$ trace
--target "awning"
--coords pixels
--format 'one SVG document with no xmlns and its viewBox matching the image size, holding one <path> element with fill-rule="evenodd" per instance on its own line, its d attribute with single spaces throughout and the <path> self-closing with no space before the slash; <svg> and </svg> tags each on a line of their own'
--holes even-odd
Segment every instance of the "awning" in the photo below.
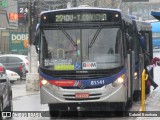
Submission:
<svg viewBox="0 0 160 120">
<path fill-rule="evenodd" d="M 151 11 L 151 15 L 155 17 L 156 19 L 160 20 L 160 10 L 159 12 L 153 11 Z"/>
</svg>

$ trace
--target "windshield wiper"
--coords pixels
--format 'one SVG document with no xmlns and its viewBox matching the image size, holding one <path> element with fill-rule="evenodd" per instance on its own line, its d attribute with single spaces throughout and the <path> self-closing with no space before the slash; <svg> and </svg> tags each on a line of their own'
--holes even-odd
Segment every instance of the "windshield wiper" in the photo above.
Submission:
<svg viewBox="0 0 160 120">
<path fill-rule="evenodd" d="M 91 41 L 89 45 L 89 47 L 90 49 L 93 45 L 99 34 L 102 28 L 101 25 L 96 32 L 96 33 Z"/>
<path fill-rule="evenodd" d="M 75 46 L 77 46 L 77 44 L 75 42 L 70 36 L 63 28 L 59 28 L 65 35 L 68 39 L 68 41 L 69 39 L 71 43 Z"/>
</svg>

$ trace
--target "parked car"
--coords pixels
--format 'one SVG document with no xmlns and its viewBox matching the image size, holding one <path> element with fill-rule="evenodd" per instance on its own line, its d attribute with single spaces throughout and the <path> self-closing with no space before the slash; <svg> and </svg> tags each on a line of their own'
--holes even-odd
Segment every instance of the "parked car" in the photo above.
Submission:
<svg viewBox="0 0 160 120">
<path fill-rule="evenodd" d="M 28 71 L 29 67 L 29 61 L 27 60 L 27 56 L 23 55 L 15 54 L 2 54 L 4 55 L 0 55 L 0 63 L 1 63 L 6 66 L 6 69 L 13 71 L 19 74 L 22 79 L 24 75 L 25 76 Z"/>
<path fill-rule="evenodd" d="M 20 76 L 15 72 L 10 70 L 6 70 L 6 72 L 7 76 L 11 83 L 12 83 L 20 79 Z"/>
<path fill-rule="evenodd" d="M 12 90 L 10 82 L 6 74 L 6 69 L 4 65 L 0 63 L 0 112 L 12 112 L 13 110 L 12 95 Z M 2 117 L 2 113 L 0 113 L 0 120 Z"/>
</svg>

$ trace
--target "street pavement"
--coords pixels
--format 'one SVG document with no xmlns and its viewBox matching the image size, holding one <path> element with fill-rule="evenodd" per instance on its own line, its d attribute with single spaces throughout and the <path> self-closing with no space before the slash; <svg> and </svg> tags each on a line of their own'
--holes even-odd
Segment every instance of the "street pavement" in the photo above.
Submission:
<svg viewBox="0 0 160 120">
<path fill-rule="evenodd" d="M 150 115 L 150 117 L 141 117 L 143 116 L 139 117 L 136 117 L 135 120 L 160 120 L 160 66 L 159 68 L 158 66 L 154 68 L 154 81 L 159 85 L 154 91 L 152 86 L 151 88 L 151 92 L 149 96 L 148 95 L 145 103 L 145 111 L 149 111 L 146 113 Z M 153 55 L 153 57 L 157 57 L 160 58 L 160 53 L 158 52 L 154 52 Z M 158 115 L 158 117 L 154 117 L 154 115 Z M 141 111 L 141 110 L 142 109 L 138 110 Z"/>
<path fill-rule="evenodd" d="M 26 91 L 26 87 L 25 82 L 27 81 L 23 80 L 19 80 L 15 82 L 12 84 L 12 87 L 13 99 L 15 99 L 19 97 L 31 95 L 40 93 L 38 92 L 40 91 Z"/>
<path fill-rule="evenodd" d="M 118 117 L 108 118 L 100 118 L 95 116 L 95 118 L 85 118 L 85 120 L 95 119 L 96 120 L 135 120 L 159 120 L 160 118 L 160 76 L 159 78 L 160 67 L 156 67 L 155 69 L 154 67 L 154 79 L 159 86 L 156 90 L 153 90 L 153 87 L 151 87 L 151 91 L 150 95 L 147 96 L 145 107 L 145 110 L 148 111 L 145 115 L 150 115 L 144 118 L 141 113 L 140 117 L 138 113 L 136 116 L 137 111 L 141 111 L 141 101 L 135 102 L 133 106 L 129 111 L 131 111 L 131 116 L 129 117 L 124 117 L 116 118 Z M 41 105 L 40 102 L 40 98 L 39 91 L 26 91 L 26 88 L 25 81 L 18 81 L 13 84 L 12 83 L 13 99 L 13 110 L 16 111 L 48 111 L 48 106 L 46 105 Z M 53 120 L 49 117 L 40 117 L 36 118 L 24 117 L 14 117 L 12 118 L 4 118 L 4 120 L 43 120 Z M 74 118 L 76 119 L 80 119 L 82 120 L 84 118 Z M 158 115 L 158 117 L 154 117 L 154 115 Z M 134 110 L 136 112 L 135 114 L 133 114 Z M 64 118 L 59 118 L 62 119 Z"/>
<path fill-rule="evenodd" d="M 48 111 L 48 106 L 46 105 L 42 105 L 40 104 L 39 91 L 26 91 L 26 88 L 25 81 L 21 81 L 16 83 L 15 82 L 12 86 L 13 94 L 13 107 L 14 111 Z M 147 97 L 146 102 L 145 110 L 151 112 L 151 114 L 158 114 L 159 117 L 153 117 L 151 115 L 148 117 L 144 117 L 137 115 L 134 116 L 133 112 L 130 112 L 133 114 L 129 117 L 111 118 L 99 118 L 95 116 L 95 118 L 84 118 L 87 120 L 93 119 L 97 119 L 102 120 L 100 119 L 107 120 L 143 120 L 149 120 L 152 118 L 152 120 L 159 120 L 160 118 L 160 88 L 159 86 L 156 90 L 152 90 L 150 95 Z M 135 114 L 139 111 L 141 111 L 141 101 L 137 101 L 139 102 L 134 103 L 133 107 L 128 111 L 133 111 L 137 112 Z M 36 120 L 50 120 L 52 119 L 48 117 L 40 118 L 26 118 L 25 116 L 25 120 L 31 120 L 29 119 Z M 14 118 L 8 120 L 21 120 L 23 118 L 19 118 L 14 117 Z M 153 89 L 153 87 L 150 88 Z M 83 119 L 82 117 L 81 119 Z M 9 119 L 5 119 L 7 120 Z"/>
<path fill-rule="evenodd" d="M 156 89 L 158 90 L 153 91 L 147 98 L 145 105 L 145 111 L 144 113 L 146 114 L 141 113 L 140 117 L 139 115 L 135 115 L 138 116 L 134 119 L 137 120 L 160 120 L 160 89 Z M 138 110 L 140 111 L 143 109 Z"/>
</svg>

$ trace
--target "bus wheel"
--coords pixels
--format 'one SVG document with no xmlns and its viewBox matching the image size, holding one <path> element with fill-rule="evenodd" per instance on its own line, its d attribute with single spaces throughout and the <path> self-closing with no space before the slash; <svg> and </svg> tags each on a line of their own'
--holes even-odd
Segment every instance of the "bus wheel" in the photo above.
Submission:
<svg viewBox="0 0 160 120">
<path fill-rule="evenodd" d="M 49 104 L 48 107 L 49 105 L 49 109 L 50 117 L 59 117 L 60 113 L 60 111 L 59 111 L 57 106 L 53 104 Z"/>
<path fill-rule="evenodd" d="M 136 102 L 140 100 L 141 91 L 139 90 L 135 90 L 133 94 L 133 101 Z"/>
<path fill-rule="evenodd" d="M 124 102 L 121 102 L 117 103 L 116 111 L 114 112 L 116 112 L 116 116 L 125 116 L 126 110 L 126 104 Z"/>
<path fill-rule="evenodd" d="M 126 109 L 128 109 L 132 107 L 133 103 L 133 99 L 131 98 L 129 98 L 127 102 Z"/>
</svg>

